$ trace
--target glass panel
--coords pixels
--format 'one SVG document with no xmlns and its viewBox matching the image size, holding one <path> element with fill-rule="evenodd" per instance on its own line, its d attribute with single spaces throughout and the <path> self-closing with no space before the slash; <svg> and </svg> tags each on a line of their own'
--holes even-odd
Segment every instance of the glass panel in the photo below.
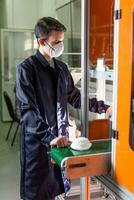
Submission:
<svg viewBox="0 0 134 200">
<path fill-rule="evenodd" d="M 104 104 L 112 105 L 113 85 L 113 35 L 114 29 L 113 31 L 114 13 L 114 0 L 108 0 L 110 1 L 104 0 L 99 1 L 97 0 L 90 0 L 89 10 L 90 15 L 89 20 L 89 43 L 90 41 L 89 48 L 89 72 L 90 76 L 89 81 L 89 98 L 97 98 L 97 100 L 102 100 L 106 103 Z M 92 139 L 102 139 L 110 137 L 110 135 L 109 131 L 111 126 L 111 122 L 108 118 L 108 114 L 97 114 L 90 112 L 89 113 L 89 138 Z"/>
<path fill-rule="evenodd" d="M 134 150 L 134 11 L 132 15 L 133 17 L 132 16 L 133 22 L 133 33 L 131 34 L 133 34 L 132 38 L 133 36 L 132 47 L 132 74 L 131 89 L 131 109 L 130 118 L 131 116 L 130 120 L 131 118 L 130 123 L 130 145 L 133 150 Z"/>
<path fill-rule="evenodd" d="M 65 34 L 64 44 L 65 46 L 64 52 L 60 58 L 64 63 L 66 63 L 73 77 L 74 83 L 76 87 L 80 89 L 81 87 L 81 80 L 80 82 L 81 74 L 81 0 L 73 0 L 75 1 L 70 1 L 69 3 L 64 5 L 56 10 L 58 19 L 66 26 L 67 30 Z M 70 131 L 73 133 L 75 131 L 75 134 L 79 134 L 81 129 L 81 118 L 80 120 L 81 115 L 81 111 L 82 110 L 73 108 L 71 105 L 68 105 L 69 109 L 70 127 Z M 80 180 L 78 179 L 72 181 L 72 187 L 77 187 L 77 185 L 80 185 Z M 72 141 L 73 139 L 73 134 L 72 135 Z M 77 18 L 77 23 L 76 21 Z"/>
<path fill-rule="evenodd" d="M 33 37 L 31 32 L 13 32 L 5 31 L 4 34 L 3 42 L 4 64 L 3 68 L 4 70 L 4 81 L 7 82 L 11 82 L 15 80 L 15 69 L 17 64 L 19 63 L 25 58 L 32 54 L 33 50 Z"/>
<path fill-rule="evenodd" d="M 33 54 L 34 50 L 36 47 L 34 36 L 33 32 L 28 30 L 13 30 L 13 31 L 6 29 L 2 30 L 1 31 L 1 42 L 2 46 L 1 51 L 1 60 L 2 66 L 1 64 L 2 76 L 2 94 L 5 90 L 8 93 L 12 101 L 15 105 L 16 107 L 15 101 L 16 103 L 15 96 L 15 90 L 16 70 L 16 65 L 26 58 L 27 57 Z M 6 108 L 4 100 L 2 95 L 2 120 L 5 121 L 9 121 L 10 119 L 8 112 L 6 112 L 7 108 Z"/>
<path fill-rule="evenodd" d="M 81 80 L 80 82 L 81 74 L 81 1 L 79 0 L 73 0 L 75 1 L 70 1 L 70 2 L 63 5 L 56 10 L 57 12 L 57 16 L 59 20 L 60 21 L 66 26 L 67 30 L 65 34 L 64 44 L 65 46 L 64 52 L 60 58 L 64 63 L 66 63 L 73 77 L 74 81 L 76 87 L 80 89 L 81 87 Z M 69 112 L 70 120 L 73 120 L 69 122 L 72 126 L 72 132 L 76 127 L 79 131 L 81 128 L 81 122 L 80 118 L 81 114 L 79 109 L 76 109 L 69 105 Z M 77 22 L 76 24 L 76 20 L 77 18 Z"/>
<path fill-rule="evenodd" d="M 81 60 L 80 51 L 81 53 L 81 1 L 79 0 L 74 0 L 69 3 L 64 5 L 58 9 L 57 10 L 57 15 L 59 20 L 66 26 L 67 30 L 65 34 L 65 38 L 64 42 L 65 48 L 64 52 L 60 59 L 65 62 L 68 66 L 70 68 L 80 68 Z M 66 19 L 65 15 L 69 16 Z M 76 24 L 76 20 L 77 18 L 77 22 Z"/>
<path fill-rule="evenodd" d="M 98 0 L 91 0 L 90 3 L 90 29 L 89 27 L 90 33 L 90 60 L 92 64 L 97 64 L 97 58 L 105 58 L 106 62 L 106 63 L 111 65 L 110 67 L 114 66 L 113 65 L 113 25 L 114 17 L 113 19 L 114 7 L 114 1 L 112 0 L 106 1 L 108 0 L 102 0 L 98 2 Z"/>
</svg>

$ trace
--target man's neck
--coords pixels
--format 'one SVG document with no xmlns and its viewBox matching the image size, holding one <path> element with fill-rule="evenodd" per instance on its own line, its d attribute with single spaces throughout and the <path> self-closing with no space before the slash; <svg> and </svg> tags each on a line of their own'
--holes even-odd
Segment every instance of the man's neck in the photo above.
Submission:
<svg viewBox="0 0 134 200">
<path fill-rule="evenodd" d="M 51 57 L 43 52 L 42 49 L 39 48 L 39 51 L 47 61 L 49 63 L 49 65 L 52 59 Z"/>
</svg>

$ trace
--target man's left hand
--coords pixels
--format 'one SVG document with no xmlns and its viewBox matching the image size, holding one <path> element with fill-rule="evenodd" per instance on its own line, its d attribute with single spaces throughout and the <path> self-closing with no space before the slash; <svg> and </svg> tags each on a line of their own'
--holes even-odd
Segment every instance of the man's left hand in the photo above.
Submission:
<svg viewBox="0 0 134 200">
<path fill-rule="evenodd" d="M 111 116 L 112 114 L 112 107 L 110 106 L 106 111 L 106 113 L 110 114 L 108 115 Z"/>
</svg>

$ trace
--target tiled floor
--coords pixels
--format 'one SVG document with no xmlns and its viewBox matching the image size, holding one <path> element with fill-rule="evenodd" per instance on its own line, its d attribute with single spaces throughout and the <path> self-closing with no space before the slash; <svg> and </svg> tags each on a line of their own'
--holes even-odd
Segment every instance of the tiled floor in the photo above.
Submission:
<svg viewBox="0 0 134 200">
<path fill-rule="evenodd" d="M 19 184 L 20 180 L 19 176 L 20 172 L 19 163 L 19 152 L 18 143 L 17 140 L 12 148 L 11 146 L 11 137 L 10 137 L 8 142 L 5 141 L 5 135 L 4 137 L 1 133 L 0 138 L 0 200 L 19 200 Z M 93 186 L 92 184 L 92 198 L 90 199 L 95 200 L 104 200 L 104 198 L 102 198 L 102 192 L 99 193 L 94 195 L 93 193 L 96 186 Z M 79 200 L 80 198 L 80 196 L 78 195 L 76 196 L 67 198 L 67 200 Z M 108 200 L 108 198 L 106 199 Z"/>
<path fill-rule="evenodd" d="M 5 140 L 2 136 L 1 134 L 0 141 L 0 200 L 19 200 L 19 157 L 18 144 L 15 143 L 13 147 L 11 147 L 10 143 L 10 139 L 7 143 Z"/>
</svg>

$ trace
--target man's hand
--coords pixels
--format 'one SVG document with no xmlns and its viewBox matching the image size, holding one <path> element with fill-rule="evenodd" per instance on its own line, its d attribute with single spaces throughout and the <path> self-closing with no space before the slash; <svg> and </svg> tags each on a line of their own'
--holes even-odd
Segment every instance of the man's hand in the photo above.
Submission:
<svg viewBox="0 0 134 200">
<path fill-rule="evenodd" d="M 68 139 L 64 136 L 60 135 L 60 136 L 54 139 L 50 142 L 50 144 L 53 148 L 53 146 L 64 147 L 68 145 Z"/>
<path fill-rule="evenodd" d="M 112 107 L 111 106 L 106 110 L 106 114 L 107 112 L 111 117 L 112 113 Z"/>
</svg>

